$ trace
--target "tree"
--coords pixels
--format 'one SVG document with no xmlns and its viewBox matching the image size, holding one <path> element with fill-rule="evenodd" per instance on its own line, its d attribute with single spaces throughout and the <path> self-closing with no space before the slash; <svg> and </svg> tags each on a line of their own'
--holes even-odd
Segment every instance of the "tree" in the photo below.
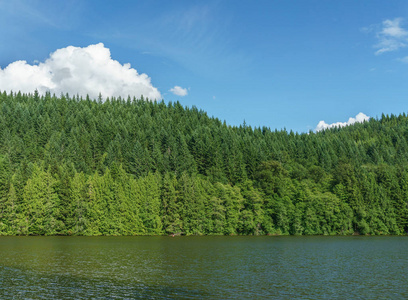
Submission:
<svg viewBox="0 0 408 300">
<path fill-rule="evenodd" d="M 59 201 L 57 193 L 53 190 L 56 182 L 49 171 L 45 171 L 40 167 L 34 165 L 34 168 L 32 176 L 27 182 L 26 186 L 24 187 L 23 200 L 23 207 L 26 219 L 27 219 L 27 233 L 31 235 L 54 235 L 60 232 L 62 225 L 58 220 L 59 212 Z"/>
<path fill-rule="evenodd" d="M 162 218 L 163 228 L 166 234 L 181 234 L 183 230 L 183 225 L 180 214 L 180 209 L 178 193 L 177 189 L 177 183 L 176 177 L 167 172 L 164 177 L 161 192 L 161 199 L 162 205 L 160 214 Z"/>
</svg>

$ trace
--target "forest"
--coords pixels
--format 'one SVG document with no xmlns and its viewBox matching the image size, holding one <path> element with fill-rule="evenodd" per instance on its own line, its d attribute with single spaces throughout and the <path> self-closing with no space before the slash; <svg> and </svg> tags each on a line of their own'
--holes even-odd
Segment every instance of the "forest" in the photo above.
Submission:
<svg viewBox="0 0 408 300">
<path fill-rule="evenodd" d="M 39 95 L 37 91 L 31 94 L 0 92 L 0 235 L 302 235 L 405 235 L 408 229 L 408 115 L 384 115 L 350 126 L 300 134 L 285 130 L 272 130 L 266 127 L 253 128 L 247 125 L 231 126 L 195 107 L 183 107 L 179 102 L 169 103 L 130 98 L 91 99 L 67 95 Z"/>
</svg>

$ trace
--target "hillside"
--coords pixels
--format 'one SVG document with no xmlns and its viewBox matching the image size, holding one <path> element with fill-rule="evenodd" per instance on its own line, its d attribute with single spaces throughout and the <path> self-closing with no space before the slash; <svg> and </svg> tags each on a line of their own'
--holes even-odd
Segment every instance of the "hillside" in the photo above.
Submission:
<svg viewBox="0 0 408 300">
<path fill-rule="evenodd" d="M 89 100 L 76 97 L 13 93 L 2 92 L 0 98 L 0 235 L 72 235 L 216 234 L 404 234 L 408 228 L 408 143 L 408 119 L 406 115 L 386 116 L 360 124 L 316 133 L 301 134 L 246 126 L 232 127 L 196 108 L 186 108 L 179 104 L 126 99 Z"/>
</svg>

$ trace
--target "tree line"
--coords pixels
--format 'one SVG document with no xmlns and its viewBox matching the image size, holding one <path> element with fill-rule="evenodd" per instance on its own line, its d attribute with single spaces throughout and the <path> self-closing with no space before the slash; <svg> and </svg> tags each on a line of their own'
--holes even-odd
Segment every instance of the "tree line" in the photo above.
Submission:
<svg viewBox="0 0 408 300">
<path fill-rule="evenodd" d="M 363 123 L 341 128 L 332 128 L 321 132 L 297 133 L 263 127 L 255 128 L 245 125 L 231 126 L 195 108 L 183 107 L 179 102 L 169 103 L 127 98 L 92 99 L 66 95 L 8 93 L 2 91 L 0 98 L 0 235 L 119 235 L 204 234 L 230 235 L 289 234 L 298 235 L 331 234 L 405 234 L 408 228 L 408 143 L 408 119 L 405 113 L 400 115 L 383 115 Z"/>
</svg>

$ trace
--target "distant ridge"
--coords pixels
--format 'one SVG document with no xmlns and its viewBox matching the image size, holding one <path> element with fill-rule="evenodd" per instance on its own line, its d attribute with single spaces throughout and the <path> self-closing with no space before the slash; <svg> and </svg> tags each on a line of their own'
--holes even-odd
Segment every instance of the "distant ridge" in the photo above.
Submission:
<svg viewBox="0 0 408 300">
<path fill-rule="evenodd" d="M 170 103 L 114 98 L 98 101 L 76 97 L 13 93 L 2 92 L 0 98 L 0 235 L 142 235 L 183 234 L 261 235 L 404 234 L 408 228 L 408 119 L 406 114 L 390 115 L 341 128 L 330 128 L 317 133 L 300 134 L 247 126 L 230 126 L 216 118 L 210 118 L 202 109 L 184 107 L 178 102 Z"/>
</svg>

